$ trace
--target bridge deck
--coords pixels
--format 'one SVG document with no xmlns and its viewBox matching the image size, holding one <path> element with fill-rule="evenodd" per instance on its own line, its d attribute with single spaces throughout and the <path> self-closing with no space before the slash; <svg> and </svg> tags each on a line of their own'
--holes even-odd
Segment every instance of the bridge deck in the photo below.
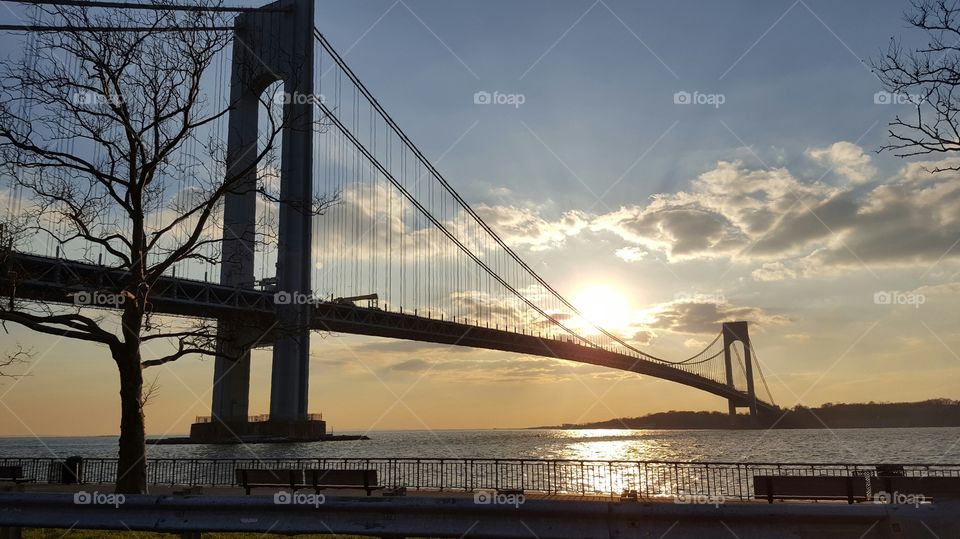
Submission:
<svg viewBox="0 0 960 539">
<path fill-rule="evenodd" d="M 388 311 L 329 302 L 315 302 L 310 328 L 318 330 L 410 340 L 504 351 L 574 361 L 638 373 L 684 384 L 730 400 L 741 406 L 750 404 L 747 393 L 708 378 L 684 370 L 668 363 L 581 344 L 573 341 L 469 324 L 463 322 L 428 318 L 409 313 Z M 126 272 L 87 263 L 12 252 L 6 252 L 0 259 L 0 295 L 28 300 L 72 304 L 76 294 L 122 290 Z M 268 328 L 275 325 L 274 292 L 233 287 L 182 278 L 162 277 L 155 286 L 151 297 L 153 312 L 176 316 L 241 321 L 244 327 Z M 758 400 L 758 409 L 774 413 L 779 408 Z M 268 345 L 275 336 L 267 335 L 261 342 Z"/>
</svg>

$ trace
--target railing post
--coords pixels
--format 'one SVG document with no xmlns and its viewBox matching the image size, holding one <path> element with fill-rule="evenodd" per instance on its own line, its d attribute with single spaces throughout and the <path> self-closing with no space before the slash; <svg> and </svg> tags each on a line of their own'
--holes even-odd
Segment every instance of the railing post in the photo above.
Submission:
<svg viewBox="0 0 960 539">
<path fill-rule="evenodd" d="M 607 463 L 608 467 L 608 491 L 611 497 L 613 496 L 613 479 L 612 466 L 612 462 L 608 461 Z"/>
<path fill-rule="evenodd" d="M 585 495 L 585 476 L 584 463 L 581 459 L 580 464 L 580 491 L 581 495 Z"/>
<path fill-rule="evenodd" d="M 520 461 L 519 474 L 520 472 L 520 489 L 525 490 L 526 483 L 525 476 L 525 466 L 524 461 L 522 458 Z"/>
<path fill-rule="evenodd" d="M 547 465 L 547 492 L 551 494 L 553 493 L 554 477 L 554 471 L 555 461 L 551 460 Z"/>
<path fill-rule="evenodd" d="M 705 463 L 706 483 L 706 490 L 705 494 L 709 495 L 713 494 L 711 490 L 711 482 L 710 463 Z"/>
<path fill-rule="evenodd" d="M 673 489 L 673 495 L 677 497 L 680 493 L 680 485 L 679 472 L 677 463 L 673 463 L 673 484 L 674 482 Z"/>
</svg>

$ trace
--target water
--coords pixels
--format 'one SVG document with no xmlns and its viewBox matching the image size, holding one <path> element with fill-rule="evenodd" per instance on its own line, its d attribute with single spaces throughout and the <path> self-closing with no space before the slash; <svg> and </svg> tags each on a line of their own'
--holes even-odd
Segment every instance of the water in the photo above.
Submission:
<svg viewBox="0 0 960 539">
<path fill-rule="evenodd" d="M 488 430 L 388 431 L 369 433 L 371 440 L 293 444 L 218 445 L 165 445 L 147 447 L 151 458 L 271 458 L 308 458 L 331 457 L 367 458 L 405 457 L 416 458 L 471 458 L 700 461 L 707 462 L 903 463 L 960 464 L 960 428 L 905 428 L 897 429 L 785 430 L 761 431 L 695 430 Z M 116 457 L 116 437 L 23 438 L 0 438 L 0 457 L 63 457 L 74 455 L 89 457 Z"/>
</svg>

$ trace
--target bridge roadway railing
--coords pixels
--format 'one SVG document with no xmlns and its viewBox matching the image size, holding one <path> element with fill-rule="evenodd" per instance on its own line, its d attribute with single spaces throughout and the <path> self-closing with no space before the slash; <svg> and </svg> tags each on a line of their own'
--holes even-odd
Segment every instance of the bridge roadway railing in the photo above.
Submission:
<svg viewBox="0 0 960 539">
<path fill-rule="evenodd" d="M 516 459 L 342 458 L 288 458 L 210 459 L 180 458 L 174 459 L 148 459 L 148 482 L 152 485 L 225 487 L 236 486 L 234 470 L 240 468 L 377 469 L 379 483 L 389 487 L 405 487 L 410 490 L 475 492 L 480 490 L 517 489 L 532 493 L 602 496 L 618 495 L 625 490 L 634 489 L 643 497 L 652 498 L 660 497 L 709 496 L 724 499 L 753 499 L 753 476 L 761 475 L 840 476 L 861 475 L 872 476 L 890 471 L 910 477 L 960 477 L 960 464 L 897 464 L 692 462 Z M 39 483 L 60 483 L 63 477 L 63 460 L 51 458 L 9 458 L 0 458 L 0 466 L 21 466 L 25 476 Z M 81 483 L 90 485 L 111 484 L 115 481 L 117 462 L 114 458 L 89 458 L 83 460 L 80 476 Z"/>
</svg>

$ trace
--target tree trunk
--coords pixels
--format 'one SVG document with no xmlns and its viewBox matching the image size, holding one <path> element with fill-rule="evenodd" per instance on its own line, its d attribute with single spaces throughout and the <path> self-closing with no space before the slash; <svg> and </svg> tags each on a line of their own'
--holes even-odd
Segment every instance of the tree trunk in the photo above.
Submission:
<svg viewBox="0 0 960 539">
<path fill-rule="evenodd" d="M 147 492 L 146 477 L 145 424 L 141 401 L 143 380 L 139 351 L 125 352 L 126 357 L 116 358 L 120 373 L 121 418 L 116 489 L 116 493 L 135 494 L 143 494 Z"/>
</svg>

